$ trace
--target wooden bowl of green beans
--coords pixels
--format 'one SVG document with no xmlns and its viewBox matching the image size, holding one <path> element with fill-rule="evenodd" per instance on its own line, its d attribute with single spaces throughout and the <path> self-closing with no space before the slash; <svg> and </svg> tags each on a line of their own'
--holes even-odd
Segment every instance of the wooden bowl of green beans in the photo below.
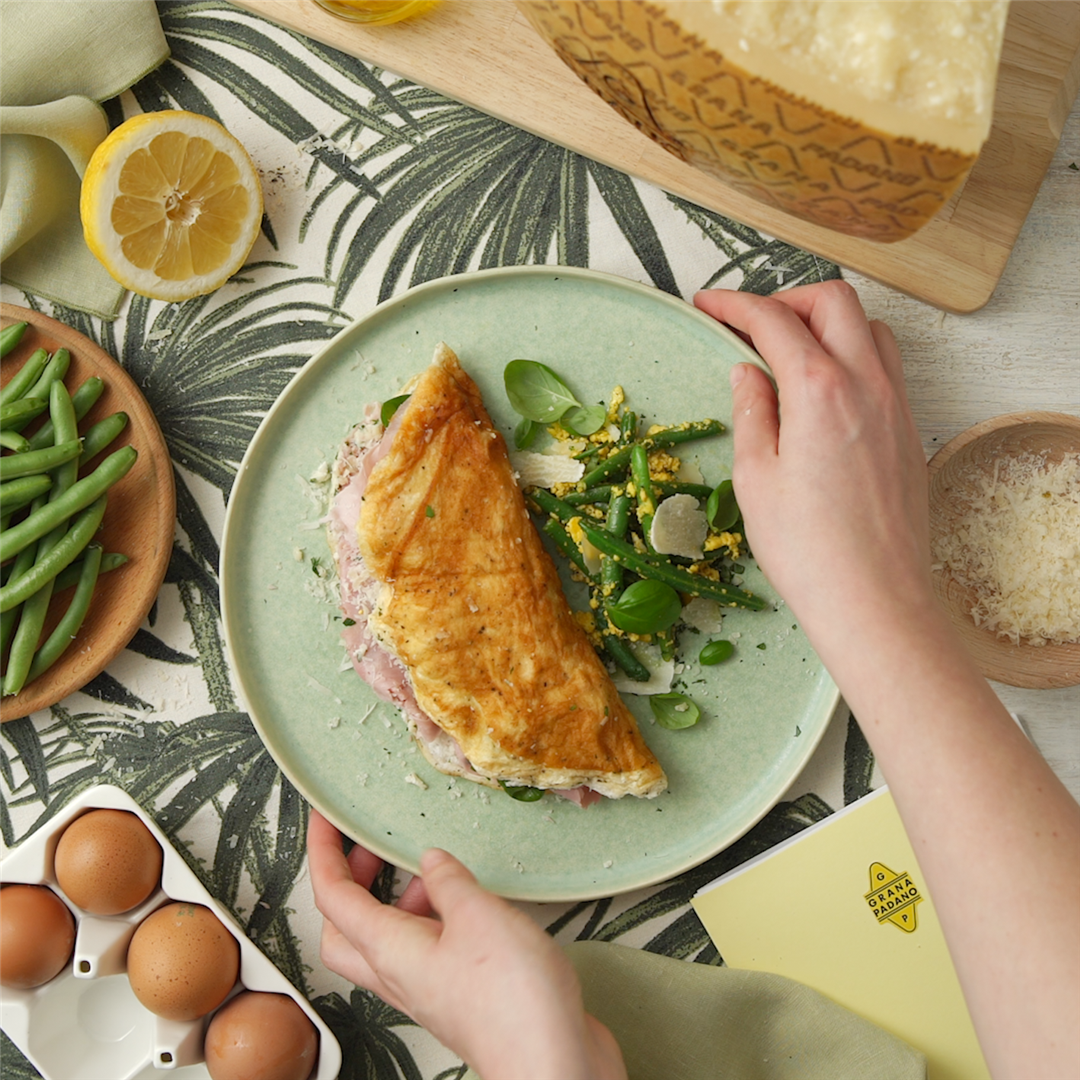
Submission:
<svg viewBox="0 0 1080 1080">
<path fill-rule="evenodd" d="M 175 487 L 169 454 L 155 417 L 133 380 L 107 353 L 87 337 L 56 320 L 26 308 L 0 304 L 0 521 L 0 660 L 3 669 L 0 720 L 14 720 L 55 704 L 93 681 L 129 642 L 155 601 L 171 556 L 175 519 Z"/>
</svg>

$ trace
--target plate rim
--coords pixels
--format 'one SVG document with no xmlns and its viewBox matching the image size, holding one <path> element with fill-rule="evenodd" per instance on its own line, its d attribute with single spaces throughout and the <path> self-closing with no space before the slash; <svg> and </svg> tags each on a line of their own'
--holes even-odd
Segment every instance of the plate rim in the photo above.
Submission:
<svg viewBox="0 0 1080 1080">
<path fill-rule="evenodd" d="M 308 803 L 344 834 L 354 839 L 351 825 L 295 779 L 250 704 L 241 674 L 233 658 L 237 654 L 229 588 L 226 581 L 226 566 L 238 541 L 234 524 L 235 493 L 263 438 L 296 386 L 349 334 L 382 316 L 389 309 L 422 294 L 466 283 L 496 278 L 525 277 L 577 278 L 640 294 L 653 302 L 660 302 L 696 320 L 723 339 L 746 361 L 769 373 L 767 363 L 733 331 L 682 299 L 645 283 L 588 268 L 540 264 L 529 264 L 485 269 L 431 279 L 386 299 L 345 325 L 298 369 L 260 422 L 240 462 L 225 510 L 219 559 L 223 639 L 237 693 L 264 747 Z M 557 891 L 529 889 L 515 890 L 499 889 L 498 894 L 508 900 L 545 903 L 578 902 L 621 895 L 669 881 L 720 853 L 755 826 L 781 799 L 805 768 L 830 726 L 840 704 L 842 695 L 828 671 L 822 666 L 823 691 L 826 701 L 817 731 L 802 744 L 801 752 L 793 757 L 776 791 L 751 819 L 716 834 L 706 854 L 683 859 L 679 864 L 616 887 L 572 888 Z M 364 837 L 362 845 L 389 864 L 416 875 L 419 866 L 373 838 Z"/>
</svg>

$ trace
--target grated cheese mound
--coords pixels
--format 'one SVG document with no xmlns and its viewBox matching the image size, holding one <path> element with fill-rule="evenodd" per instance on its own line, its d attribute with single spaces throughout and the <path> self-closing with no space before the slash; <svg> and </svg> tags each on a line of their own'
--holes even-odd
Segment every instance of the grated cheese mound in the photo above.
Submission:
<svg viewBox="0 0 1080 1080">
<path fill-rule="evenodd" d="M 975 623 L 1015 642 L 1034 644 L 1080 642 L 1080 454 L 1067 454 L 1059 464 L 1047 463 L 1045 456 L 1026 454 L 1015 459 L 1010 466 L 997 462 L 993 476 L 984 478 L 977 498 L 966 508 L 953 533 L 936 539 L 932 553 L 938 564 L 975 592 L 977 600 L 971 612 Z"/>
</svg>

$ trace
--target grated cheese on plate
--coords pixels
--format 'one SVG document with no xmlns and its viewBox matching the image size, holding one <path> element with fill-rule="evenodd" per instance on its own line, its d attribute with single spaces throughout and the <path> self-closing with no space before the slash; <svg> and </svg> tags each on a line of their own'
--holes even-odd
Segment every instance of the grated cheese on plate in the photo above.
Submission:
<svg viewBox="0 0 1080 1080">
<path fill-rule="evenodd" d="M 975 623 L 1013 641 L 1034 645 L 1080 641 L 1080 454 L 1068 454 L 1058 463 L 1048 463 L 1046 457 L 1028 453 L 1013 459 L 1011 463 L 996 462 L 993 476 L 983 477 L 977 496 L 965 509 L 951 534 L 936 538 L 932 553 L 938 565 L 948 570 L 957 581 L 973 590 L 977 598 L 971 613 Z"/>
</svg>

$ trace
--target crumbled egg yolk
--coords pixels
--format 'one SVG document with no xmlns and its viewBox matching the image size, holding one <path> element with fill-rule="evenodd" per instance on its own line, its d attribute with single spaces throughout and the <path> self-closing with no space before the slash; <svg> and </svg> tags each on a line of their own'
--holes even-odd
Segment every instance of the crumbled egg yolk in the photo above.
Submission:
<svg viewBox="0 0 1080 1080">
<path fill-rule="evenodd" d="M 649 472 L 651 479 L 659 481 L 674 481 L 678 479 L 678 474 L 682 464 L 681 459 L 669 453 L 665 450 L 653 450 L 648 455 Z"/>
<path fill-rule="evenodd" d="M 707 537 L 704 543 L 704 550 L 707 552 L 726 549 L 730 557 L 734 560 L 740 556 L 740 548 L 743 538 L 741 534 L 726 531 L 716 534 L 712 534 Z"/>
</svg>

